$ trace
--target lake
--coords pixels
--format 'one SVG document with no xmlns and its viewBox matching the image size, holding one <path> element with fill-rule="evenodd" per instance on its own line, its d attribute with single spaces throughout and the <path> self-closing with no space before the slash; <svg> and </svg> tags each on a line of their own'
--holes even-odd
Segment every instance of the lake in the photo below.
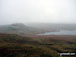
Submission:
<svg viewBox="0 0 76 57">
<path fill-rule="evenodd" d="M 37 34 L 40 35 L 76 35 L 76 30 L 71 31 L 69 30 L 61 30 L 58 32 L 48 32 L 41 34 Z"/>
</svg>

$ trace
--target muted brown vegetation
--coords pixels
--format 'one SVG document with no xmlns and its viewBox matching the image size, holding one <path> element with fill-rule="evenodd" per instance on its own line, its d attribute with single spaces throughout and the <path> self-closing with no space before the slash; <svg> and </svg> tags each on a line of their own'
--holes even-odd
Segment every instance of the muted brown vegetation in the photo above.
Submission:
<svg viewBox="0 0 76 57">
<path fill-rule="evenodd" d="M 55 35 L 51 36 L 32 36 L 28 37 L 27 35 L 27 37 L 23 36 L 21 36 L 13 34 L 0 34 L 0 57 L 59 57 L 59 54 L 57 53 L 68 52 L 72 52 L 76 53 L 76 41 L 75 43 L 76 39 L 75 41 L 76 37 L 75 39 L 76 36 L 53 36 Z M 71 37 L 69 38 L 68 39 L 70 40 L 67 40 L 67 37 Z M 67 56 L 70 57 L 72 56 Z M 64 37 L 64 41 L 63 39 Z M 73 57 L 75 57 L 74 55 Z"/>
</svg>

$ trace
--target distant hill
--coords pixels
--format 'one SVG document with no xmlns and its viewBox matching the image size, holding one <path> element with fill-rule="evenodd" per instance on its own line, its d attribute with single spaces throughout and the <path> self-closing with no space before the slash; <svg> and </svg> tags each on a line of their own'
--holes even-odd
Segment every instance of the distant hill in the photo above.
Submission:
<svg viewBox="0 0 76 57">
<path fill-rule="evenodd" d="M 47 23 L 30 23 L 26 25 L 36 28 L 41 29 L 42 29 L 46 31 L 52 32 L 56 31 L 55 32 L 57 31 L 64 30 L 76 30 L 76 24 L 59 24 Z"/>
<path fill-rule="evenodd" d="M 19 34 L 23 34 L 21 35 L 30 34 L 36 34 L 44 32 L 44 31 L 36 28 L 30 27 L 32 26 L 27 26 L 21 23 L 18 23 L 9 25 L 0 26 L 0 33 L 6 33 Z"/>
<path fill-rule="evenodd" d="M 13 24 L 0 26 L 0 33 L 7 33 L 11 34 L 9 33 L 13 34 L 26 35 L 35 35 L 47 32 L 54 32 L 62 30 L 76 30 L 76 25 L 74 24 L 50 24 L 46 23 L 48 24 L 42 23 L 34 23 L 26 24 L 26 25 L 22 23 L 17 23 Z"/>
</svg>

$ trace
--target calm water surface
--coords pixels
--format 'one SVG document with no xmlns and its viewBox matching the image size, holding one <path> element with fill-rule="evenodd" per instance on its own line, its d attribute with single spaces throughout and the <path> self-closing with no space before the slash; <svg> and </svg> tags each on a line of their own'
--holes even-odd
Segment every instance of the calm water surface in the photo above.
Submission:
<svg viewBox="0 0 76 57">
<path fill-rule="evenodd" d="M 71 31 L 67 30 L 61 30 L 58 32 L 48 32 L 41 34 L 37 34 L 40 35 L 76 35 L 76 30 Z"/>
</svg>

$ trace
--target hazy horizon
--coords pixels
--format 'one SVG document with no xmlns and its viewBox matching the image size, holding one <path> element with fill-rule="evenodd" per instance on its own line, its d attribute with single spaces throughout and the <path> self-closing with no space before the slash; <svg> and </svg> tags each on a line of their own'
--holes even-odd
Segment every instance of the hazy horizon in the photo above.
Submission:
<svg viewBox="0 0 76 57">
<path fill-rule="evenodd" d="M 57 23 L 62 24 L 76 24 L 76 0 L 0 0 L 0 25 L 10 24 L 15 23 L 22 23 L 26 24 L 27 23 L 54 23 L 57 24 L 55 23 L 59 24 Z"/>
</svg>

